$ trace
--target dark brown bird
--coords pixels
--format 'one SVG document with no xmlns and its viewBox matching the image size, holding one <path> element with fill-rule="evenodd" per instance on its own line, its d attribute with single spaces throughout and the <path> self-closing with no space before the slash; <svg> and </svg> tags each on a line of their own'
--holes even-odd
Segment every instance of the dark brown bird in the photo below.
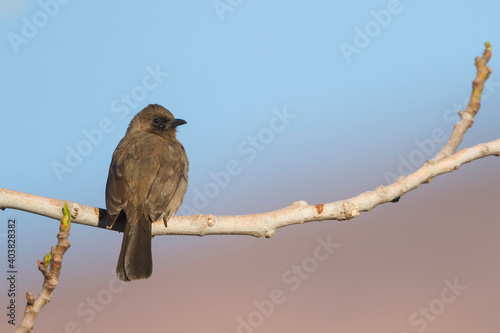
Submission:
<svg viewBox="0 0 500 333">
<path fill-rule="evenodd" d="M 149 278 L 152 272 L 151 235 L 151 223 L 162 218 L 165 224 L 177 211 L 181 205 L 187 188 L 188 178 L 188 160 L 183 146 L 176 138 L 176 127 L 187 123 L 181 119 L 175 119 L 171 112 L 159 105 L 152 104 L 140 111 L 132 120 L 123 139 L 119 143 L 113 154 L 106 186 L 106 203 L 108 218 L 108 227 L 112 226 L 121 213 L 125 214 L 126 221 L 124 234 L 116 271 L 120 280 L 126 281 Z"/>
</svg>

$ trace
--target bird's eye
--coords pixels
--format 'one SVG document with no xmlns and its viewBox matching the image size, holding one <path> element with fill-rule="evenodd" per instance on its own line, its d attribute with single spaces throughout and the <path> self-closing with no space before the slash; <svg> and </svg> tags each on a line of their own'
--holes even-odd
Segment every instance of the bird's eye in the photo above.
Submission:
<svg viewBox="0 0 500 333">
<path fill-rule="evenodd" d="M 154 124 L 159 124 L 160 123 L 160 119 L 158 118 L 154 118 L 153 121 Z"/>
</svg>

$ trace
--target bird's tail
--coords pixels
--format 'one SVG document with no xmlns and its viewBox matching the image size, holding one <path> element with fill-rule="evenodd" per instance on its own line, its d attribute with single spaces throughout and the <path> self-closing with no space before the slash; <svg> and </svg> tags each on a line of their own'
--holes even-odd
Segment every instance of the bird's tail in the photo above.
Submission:
<svg viewBox="0 0 500 333">
<path fill-rule="evenodd" d="M 152 273 L 151 233 L 151 222 L 143 216 L 136 217 L 132 213 L 129 219 L 128 215 L 124 233 L 121 250 L 117 264 L 116 273 L 120 280 L 124 281 L 128 281 L 140 279 L 145 279 L 150 277 Z"/>
</svg>

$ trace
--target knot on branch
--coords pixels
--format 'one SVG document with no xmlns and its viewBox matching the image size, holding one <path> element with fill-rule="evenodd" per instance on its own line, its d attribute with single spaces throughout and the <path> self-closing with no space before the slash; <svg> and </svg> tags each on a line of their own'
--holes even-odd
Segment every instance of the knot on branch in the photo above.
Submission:
<svg viewBox="0 0 500 333">
<path fill-rule="evenodd" d="M 200 227 L 204 228 L 213 227 L 216 223 L 216 218 L 214 215 L 210 214 L 198 214 L 196 219 L 200 226 Z"/>
<path fill-rule="evenodd" d="M 339 219 L 340 221 L 353 219 L 355 217 L 359 215 L 359 208 L 351 202 L 345 201 L 342 206 L 343 210 Z"/>
</svg>

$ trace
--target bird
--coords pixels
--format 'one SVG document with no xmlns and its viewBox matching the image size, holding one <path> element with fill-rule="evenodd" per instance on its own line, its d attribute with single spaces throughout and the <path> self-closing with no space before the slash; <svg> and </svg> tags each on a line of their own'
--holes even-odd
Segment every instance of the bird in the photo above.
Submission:
<svg viewBox="0 0 500 333">
<path fill-rule="evenodd" d="M 125 215 L 125 228 L 119 257 L 116 270 L 117 277 L 123 281 L 129 281 L 149 278 L 152 273 L 151 232 L 152 222 L 162 219 L 167 227 L 167 222 L 179 209 L 183 201 L 188 185 L 188 175 L 189 163 L 184 147 L 176 137 L 177 127 L 188 123 L 182 119 L 176 119 L 170 111 L 158 104 L 150 104 L 134 116 L 129 125 L 125 135 L 116 148 L 112 156 L 106 186 L 107 227 L 111 228 L 121 214 Z"/>
</svg>

